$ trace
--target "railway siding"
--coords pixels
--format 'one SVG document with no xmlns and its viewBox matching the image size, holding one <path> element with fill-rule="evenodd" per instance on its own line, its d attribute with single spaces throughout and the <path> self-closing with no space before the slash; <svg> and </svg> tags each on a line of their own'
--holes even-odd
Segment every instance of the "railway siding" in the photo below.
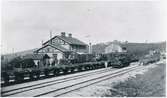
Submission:
<svg viewBox="0 0 167 98">
<path fill-rule="evenodd" d="M 83 89 L 90 88 L 90 87 L 94 88 L 92 86 L 102 82 L 103 84 L 103 82 L 117 78 L 120 80 L 120 77 L 125 74 L 128 73 L 128 74 L 132 73 L 135 78 L 135 75 L 137 74 L 133 74 L 133 70 L 136 70 L 134 71 L 142 74 L 143 73 L 142 71 L 150 68 L 155 67 L 155 63 L 151 64 L 150 64 L 147 66 L 138 66 L 138 63 L 135 63 L 131 65 L 131 66 L 120 69 L 105 68 L 96 70 L 93 70 L 88 72 L 78 73 L 70 75 L 58 77 L 55 77 L 50 80 L 49 79 L 45 80 L 41 80 L 42 82 L 38 81 L 40 82 L 33 84 L 34 83 L 27 85 L 32 87 L 27 87 L 22 85 L 24 84 L 20 84 L 21 86 L 15 89 L 11 88 L 15 86 L 6 87 L 6 89 L 3 88 L 2 91 L 2 96 L 15 97 L 20 97 L 25 96 L 30 97 L 35 96 L 33 97 L 46 96 L 55 96 L 53 97 L 62 96 L 70 96 L 70 94 L 72 94 L 71 96 L 78 96 L 73 94 L 79 90 L 84 94 L 86 94 L 82 92 L 82 88 Z M 127 78 L 126 74 L 123 78 Z M 158 62 L 157 63 L 157 64 L 161 62 L 162 61 Z M 37 85 L 35 86 L 33 88 L 33 85 Z M 67 81 L 65 79 L 66 77 Z M 23 89 L 20 88 L 23 87 Z M 90 90 L 85 90 L 88 91 Z M 68 79 L 69 77 L 69 81 Z M 61 78 L 62 77 L 64 78 Z M 46 83 L 47 82 L 49 83 Z M 37 93 L 34 93 L 35 92 Z"/>
<path fill-rule="evenodd" d="M 77 73 L 75 74 L 67 75 L 63 75 L 58 77 L 54 77 L 42 80 L 34 81 L 26 83 L 18 84 L 5 87 L 1 87 L 4 89 L 2 89 L 2 93 L 5 92 L 7 92 L 11 90 L 14 90 L 26 87 L 30 87 L 36 85 L 51 82 L 49 81 L 61 80 L 59 79 L 63 80 L 67 78 L 79 76 L 78 75 L 90 74 L 94 72 L 105 70 L 107 69 L 95 69 L 97 70 L 92 70 L 84 72 Z M 109 69 L 111 68 L 106 68 Z"/>
<path fill-rule="evenodd" d="M 64 82 L 62 83 L 57 84 L 45 87 L 42 88 L 29 91 L 27 91 L 20 93 L 12 95 L 10 95 L 15 97 L 18 96 L 35 96 L 48 92 L 56 90 L 54 89 L 63 88 L 69 86 L 70 83 L 70 85 L 74 84 L 75 85 L 77 83 L 83 82 L 84 79 L 84 81 L 89 80 L 94 77 L 95 78 L 97 78 L 97 76 L 98 75 L 98 77 L 101 77 L 105 75 L 113 73 L 118 71 L 122 71 L 121 70 L 129 68 L 128 66 L 127 68 L 119 69 L 114 71 L 106 72 L 104 73 L 94 75 L 90 77 L 82 78 L 69 81 L 68 80 L 65 84 Z M 10 93 L 9 91 L 8 95 Z M 35 92 L 37 93 L 34 93 Z M 4 95 L 5 97 L 5 94 Z"/>
<path fill-rule="evenodd" d="M 27 91 L 28 91 L 41 88 L 49 86 L 60 83 L 65 82 L 72 80 L 81 78 L 90 76 L 95 74 L 99 74 L 105 72 L 112 71 L 113 69 L 108 68 L 107 70 L 105 69 L 94 72 L 91 72 L 83 74 L 79 75 L 81 74 L 74 76 L 64 78 L 56 79 L 55 79 L 51 81 L 50 80 L 45 82 L 40 83 L 27 86 L 25 86 L 14 89 L 7 90 L 2 92 L 2 94 L 6 93 L 5 95 L 5 97 L 7 93 L 7 95 L 12 95 L 20 93 Z"/>
<path fill-rule="evenodd" d="M 123 95 L 121 96 L 118 94 L 122 94 L 126 92 L 118 92 L 118 90 L 113 88 L 113 86 L 118 84 L 118 83 L 126 81 L 126 80 L 132 78 L 132 76 L 135 80 L 137 74 L 138 75 L 144 75 L 148 72 L 153 69 L 156 69 L 159 65 L 160 64 L 165 64 L 165 63 L 164 59 L 163 61 L 160 61 L 156 63 L 147 65 L 148 66 L 143 66 L 142 65 L 143 69 L 137 70 L 135 70 L 131 72 L 125 74 L 111 79 L 106 80 L 102 82 L 100 82 L 96 84 L 74 91 L 73 92 L 62 95 L 60 96 L 63 97 L 71 97 L 75 96 L 80 97 L 100 97 L 98 96 L 105 97 L 117 97 L 115 96 L 119 97 L 123 97 Z M 113 95 L 113 93 L 114 93 L 117 92 L 117 95 Z M 163 83 L 162 85 L 164 85 Z"/>
</svg>

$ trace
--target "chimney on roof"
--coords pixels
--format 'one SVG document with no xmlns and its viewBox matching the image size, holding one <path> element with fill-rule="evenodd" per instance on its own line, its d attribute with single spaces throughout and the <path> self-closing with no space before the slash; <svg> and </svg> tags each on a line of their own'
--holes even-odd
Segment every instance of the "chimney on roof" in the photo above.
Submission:
<svg viewBox="0 0 167 98">
<path fill-rule="evenodd" d="M 64 37 L 65 37 L 65 32 L 61 32 L 61 36 Z"/>
<path fill-rule="evenodd" d="M 52 31 L 50 31 L 50 44 L 52 44 Z"/>
<path fill-rule="evenodd" d="M 72 34 L 70 33 L 68 34 L 70 38 L 72 38 Z"/>
<path fill-rule="evenodd" d="M 42 44 L 42 48 L 43 46 L 43 40 L 41 42 Z"/>
</svg>

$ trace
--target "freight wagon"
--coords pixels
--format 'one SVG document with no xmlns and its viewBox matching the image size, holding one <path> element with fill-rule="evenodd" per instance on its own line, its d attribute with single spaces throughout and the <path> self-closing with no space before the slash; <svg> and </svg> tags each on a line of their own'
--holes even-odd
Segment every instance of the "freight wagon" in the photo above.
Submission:
<svg viewBox="0 0 167 98">
<path fill-rule="evenodd" d="M 25 59 L 23 60 L 19 59 L 17 63 L 16 61 L 15 64 L 17 66 L 11 67 L 12 65 L 9 67 L 9 66 L 2 70 L 2 78 L 5 83 L 9 83 L 9 79 L 10 81 L 12 77 L 16 83 L 17 81 L 18 83 L 23 82 L 25 77 L 29 77 L 30 80 L 39 79 L 40 77 L 40 75 L 44 75 L 46 77 L 53 76 L 57 76 L 65 74 L 67 74 L 84 71 L 97 69 L 102 68 L 106 68 L 105 63 L 107 63 L 108 67 L 122 68 L 123 67 L 129 66 L 130 63 L 139 60 L 132 55 L 127 53 L 111 53 L 109 54 L 101 54 L 98 57 L 92 54 L 89 54 L 77 55 L 77 57 L 73 59 L 65 59 L 60 62 L 60 64 L 57 64 L 53 66 L 52 65 L 46 66 L 35 66 L 32 59 Z"/>
<path fill-rule="evenodd" d="M 154 63 L 160 60 L 160 53 L 156 53 L 158 52 L 155 53 L 150 55 L 151 54 L 147 55 L 139 61 L 140 63 L 140 65 L 147 65 L 151 63 Z"/>
</svg>

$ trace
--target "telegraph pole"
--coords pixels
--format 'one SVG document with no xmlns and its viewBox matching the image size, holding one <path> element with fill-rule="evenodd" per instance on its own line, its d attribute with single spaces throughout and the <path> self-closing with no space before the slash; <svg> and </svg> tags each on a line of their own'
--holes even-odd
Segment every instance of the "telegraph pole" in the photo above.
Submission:
<svg viewBox="0 0 167 98">
<path fill-rule="evenodd" d="M 88 35 L 84 37 L 88 38 L 89 45 L 88 50 L 89 50 L 89 54 L 93 53 L 92 52 L 92 48 L 90 40 L 90 35 Z"/>
<path fill-rule="evenodd" d="M 41 42 L 43 48 L 43 39 Z"/>
<path fill-rule="evenodd" d="M 14 48 L 12 48 L 12 52 L 14 55 Z"/>
<path fill-rule="evenodd" d="M 92 52 L 92 46 L 90 41 L 89 46 L 89 54 L 93 53 Z"/>
<path fill-rule="evenodd" d="M 52 44 L 52 31 L 50 29 L 50 44 Z"/>
</svg>

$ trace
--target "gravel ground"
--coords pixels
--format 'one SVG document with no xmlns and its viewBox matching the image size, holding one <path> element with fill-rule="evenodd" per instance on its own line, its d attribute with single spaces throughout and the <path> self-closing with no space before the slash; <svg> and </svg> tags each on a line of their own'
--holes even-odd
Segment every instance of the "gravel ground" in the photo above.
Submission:
<svg viewBox="0 0 167 98">
<path fill-rule="evenodd" d="M 61 97 L 75 97 L 73 96 L 78 97 L 104 97 L 112 95 L 111 88 L 121 82 L 124 82 L 129 79 L 134 78 L 138 75 L 140 74 L 141 75 L 146 73 L 147 71 L 148 73 L 148 70 L 152 69 L 158 66 L 158 64 L 164 63 L 165 65 L 165 61 L 160 61 L 155 64 L 151 64 L 146 66 L 143 66 L 143 69 L 139 70 L 137 70 L 130 72 L 118 77 L 114 78 L 98 83 L 85 88 L 80 89 L 76 91 L 74 91 L 70 93 L 64 95 Z"/>
</svg>

